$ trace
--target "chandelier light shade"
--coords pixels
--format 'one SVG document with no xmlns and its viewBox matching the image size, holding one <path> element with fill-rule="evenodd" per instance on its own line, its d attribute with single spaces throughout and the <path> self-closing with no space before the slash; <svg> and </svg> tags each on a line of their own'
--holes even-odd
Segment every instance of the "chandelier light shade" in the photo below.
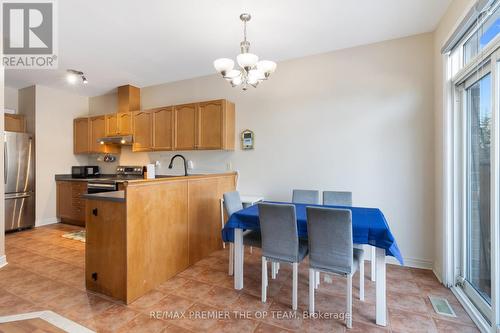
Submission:
<svg viewBox="0 0 500 333">
<path fill-rule="evenodd" d="M 259 83 L 265 80 L 275 71 L 277 66 L 275 62 L 268 60 L 261 60 L 260 62 L 258 56 L 249 52 L 250 44 L 247 40 L 246 28 L 246 24 L 251 18 L 250 14 L 242 13 L 240 18 L 244 25 L 244 39 L 240 44 L 241 53 L 235 58 L 239 68 L 234 69 L 234 60 L 227 58 L 221 58 L 214 61 L 214 66 L 217 72 L 222 75 L 223 78 L 230 82 L 233 87 L 242 87 L 243 90 L 247 90 L 249 86 L 257 87 Z"/>
</svg>

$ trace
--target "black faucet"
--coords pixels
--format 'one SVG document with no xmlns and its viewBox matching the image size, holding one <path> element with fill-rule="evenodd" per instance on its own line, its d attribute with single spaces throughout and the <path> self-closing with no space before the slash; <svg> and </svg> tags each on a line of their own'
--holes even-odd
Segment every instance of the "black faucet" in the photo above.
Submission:
<svg viewBox="0 0 500 333">
<path fill-rule="evenodd" d="M 188 175 L 187 170 L 187 163 L 185 157 L 179 154 L 175 154 L 171 159 L 170 163 L 168 167 L 170 169 L 172 169 L 173 165 L 173 162 L 176 157 L 179 157 L 183 159 L 184 165 L 185 176 L 187 176 Z"/>
</svg>

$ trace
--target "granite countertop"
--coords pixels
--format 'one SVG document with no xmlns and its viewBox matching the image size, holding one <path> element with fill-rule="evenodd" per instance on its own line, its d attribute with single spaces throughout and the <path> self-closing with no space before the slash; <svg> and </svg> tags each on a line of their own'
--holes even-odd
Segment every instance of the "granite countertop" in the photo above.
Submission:
<svg viewBox="0 0 500 333">
<path fill-rule="evenodd" d="M 125 202 L 125 191 L 113 191 L 111 192 L 103 192 L 92 194 L 84 194 L 81 196 L 85 199 L 98 200 L 102 200 L 118 202 Z"/>
</svg>

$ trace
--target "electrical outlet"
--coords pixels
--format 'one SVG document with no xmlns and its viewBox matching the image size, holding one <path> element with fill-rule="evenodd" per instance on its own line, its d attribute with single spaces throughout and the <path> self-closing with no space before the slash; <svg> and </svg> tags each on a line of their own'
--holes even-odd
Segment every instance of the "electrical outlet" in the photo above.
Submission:
<svg viewBox="0 0 500 333">
<path fill-rule="evenodd" d="M 194 164 L 192 160 L 188 160 L 187 163 L 187 168 L 191 170 L 194 169 Z"/>
<path fill-rule="evenodd" d="M 231 169 L 232 171 L 232 162 L 230 161 L 226 163 L 226 170 L 230 171 Z"/>
</svg>

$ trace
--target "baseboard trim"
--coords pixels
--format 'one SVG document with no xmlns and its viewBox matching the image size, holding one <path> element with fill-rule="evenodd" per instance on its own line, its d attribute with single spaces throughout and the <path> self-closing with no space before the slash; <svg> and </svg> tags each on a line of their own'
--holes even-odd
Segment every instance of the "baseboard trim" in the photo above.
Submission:
<svg viewBox="0 0 500 333">
<path fill-rule="evenodd" d="M 7 262 L 6 255 L 2 255 L 1 257 L 0 255 L 0 268 L 1 268 L 7 265 L 8 264 Z"/>
<path fill-rule="evenodd" d="M 488 333 L 491 332 L 492 328 L 489 324 L 483 317 L 473 304 L 461 289 L 457 287 L 452 287 L 451 290 L 461 304 L 464 308 L 467 313 L 471 318 L 480 331 L 484 333 Z"/>
<path fill-rule="evenodd" d="M 433 262 L 429 260 L 418 259 L 412 258 L 404 258 L 404 267 L 418 268 L 420 269 L 433 270 Z M 391 256 L 387 256 L 386 259 L 386 263 L 388 264 L 401 266 L 399 262 L 397 259 Z M 366 255 L 366 251 L 365 254 L 365 261 L 371 261 L 371 258 L 370 254 Z"/>
<path fill-rule="evenodd" d="M 36 219 L 35 226 L 38 227 L 53 224 L 61 222 L 60 221 L 60 219 L 56 217 L 52 217 L 50 218 L 43 219 L 37 220 Z"/>
</svg>

